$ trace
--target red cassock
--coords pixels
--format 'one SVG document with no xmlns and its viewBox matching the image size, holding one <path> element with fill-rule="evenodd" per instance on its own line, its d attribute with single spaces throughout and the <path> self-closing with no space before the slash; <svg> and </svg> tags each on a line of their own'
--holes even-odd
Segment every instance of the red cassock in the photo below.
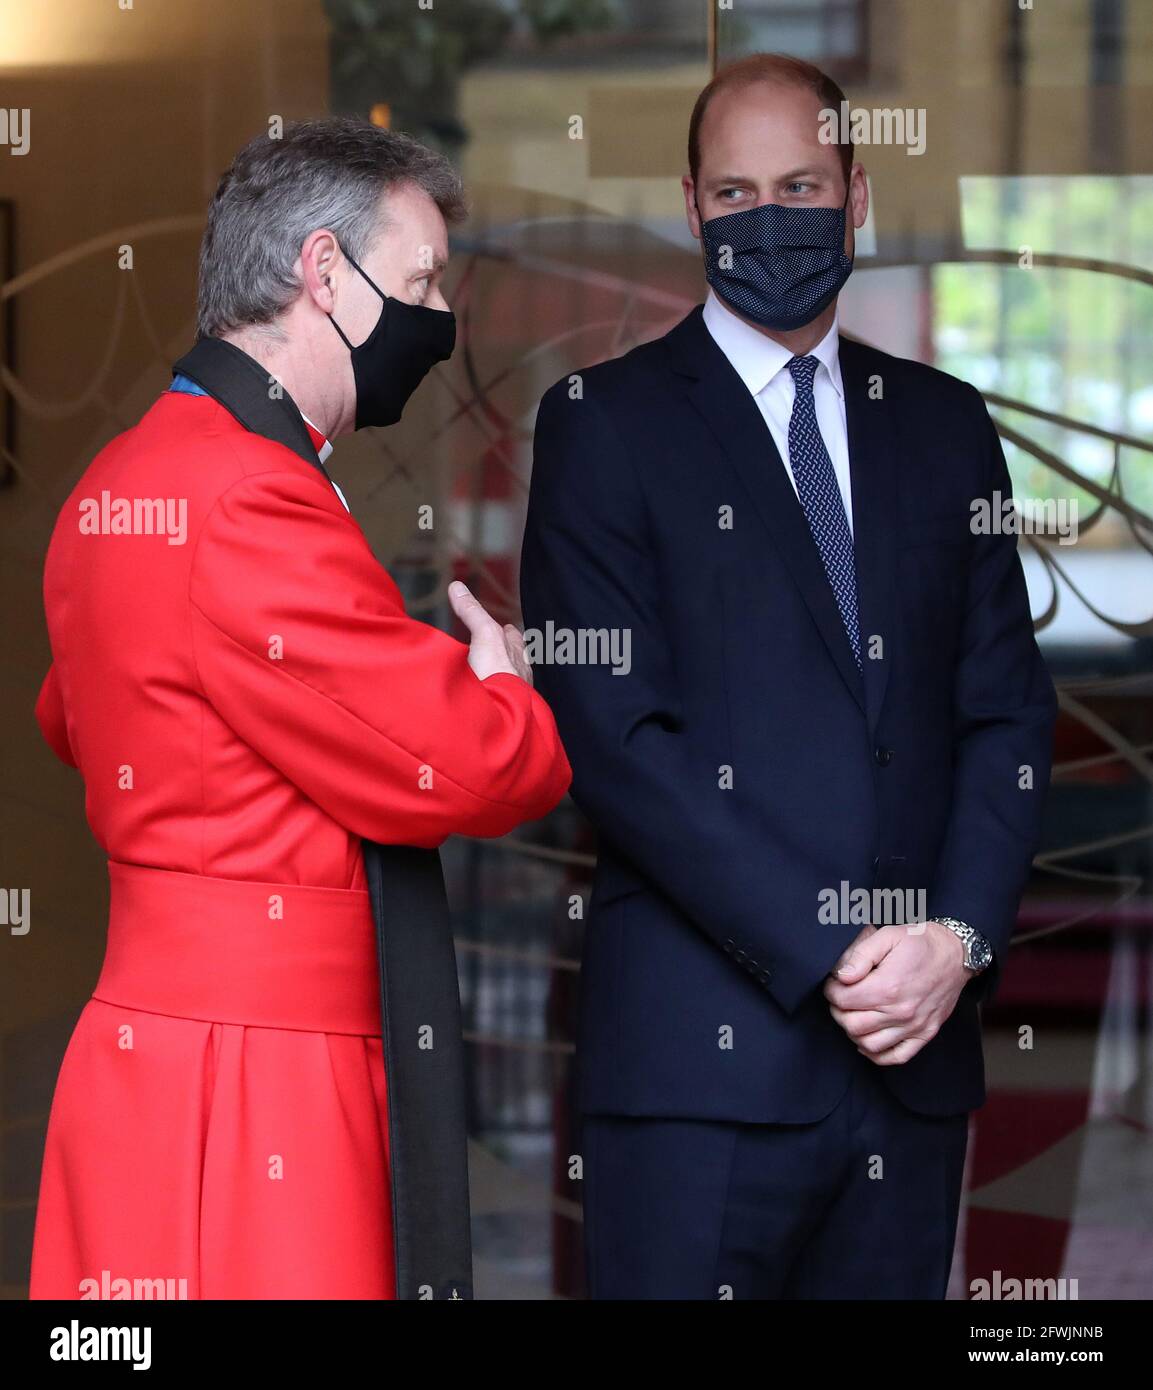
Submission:
<svg viewBox="0 0 1153 1390">
<path fill-rule="evenodd" d="M 548 812 L 566 792 L 571 774 L 549 709 L 524 681 L 504 673 L 477 680 L 462 643 L 406 615 L 400 594 L 321 471 L 281 444 L 248 431 L 212 397 L 170 392 L 97 456 L 61 511 L 48 552 L 44 589 L 53 660 L 35 711 L 48 743 L 84 776 L 88 822 L 109 858 L 111 905 L 105 966 L 67 1048 L 54 1096 L 42 1172 L 31 1275 L 31 1297 L 386 1298 L 394 1296 L 386 1109 L 378 967 L 360 840 L 435 848 L 451 833 L 495 837 Z"/>
</svg>

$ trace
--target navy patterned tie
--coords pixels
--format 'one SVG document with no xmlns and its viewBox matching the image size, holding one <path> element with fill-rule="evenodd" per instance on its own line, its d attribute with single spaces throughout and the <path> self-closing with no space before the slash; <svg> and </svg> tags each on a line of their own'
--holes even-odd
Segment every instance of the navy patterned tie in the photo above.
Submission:
<svg viewBox="0 0 1153 1390">
<path fill-rule="evenodd" d="M 833 465 L 818 426 L 813 388 L 818 361 L 814 356 L 793 357 L 787 365 L 795 384 L 795 397 L 788 429 L 789 463 L 812 536 L 816 544 L 859 670 L 861 666 L 861 656 L 853 541 Z"/>
</svg>

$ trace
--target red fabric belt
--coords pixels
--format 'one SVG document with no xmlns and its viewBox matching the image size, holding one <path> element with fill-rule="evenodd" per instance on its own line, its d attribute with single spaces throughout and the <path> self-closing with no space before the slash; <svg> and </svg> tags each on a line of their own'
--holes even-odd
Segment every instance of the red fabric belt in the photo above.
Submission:
<svg viewBox="0 0 1153 1390">
<path fill-rule="evenodd" d="M 110 862 L 111 906 L 106 956 L 93 998 L 118 1006 L 186 1018 L 259 1027 L 381 1036 L 378 964 L 374 926 L 367 891 L 223 879 Z"/>
</svg>

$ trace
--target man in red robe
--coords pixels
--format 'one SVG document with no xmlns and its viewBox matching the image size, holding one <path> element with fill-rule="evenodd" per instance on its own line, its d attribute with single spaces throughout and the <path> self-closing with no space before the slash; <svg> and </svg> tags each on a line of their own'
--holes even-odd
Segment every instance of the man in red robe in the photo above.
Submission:
<svg viewBox="0 0 1153 1390">
<path fill-rule="evenodd" d="M 566 792 L 570 771 L 549 710 L 532 688 L 519 633 L 494 621 L 460 584 L 449 595 L 472 637 L 469 647 L 406 615 L 397 586 L 378 562 L 324 466 L 332 436 L 394 421 L 428 369 L 451 353 L 455 324 L 439 288 L 447 256 L 446 223 L 464 215 L 458 180 L 447 162 L 410 139 L 355 120 L 304 122 L 248 144 L 222 179 L 210 210 L 201 252 L 197 345 L 178 363 L 172 388 L 96 457 L 63 507 L 47 555 L 44 592 L 53 657 L 36 709 L 47 742 L 85 777 L 88 822 L 109 859 L 111 906 L 105 966 L 68 1047 L 54 1097 L 43 1167 L 31 1278 L 32 1297 L 330 1298 L 470 1297 L 458 998 L 437 848 L 450 833 L 495 837 L 548 812 Z"/>
</svg>

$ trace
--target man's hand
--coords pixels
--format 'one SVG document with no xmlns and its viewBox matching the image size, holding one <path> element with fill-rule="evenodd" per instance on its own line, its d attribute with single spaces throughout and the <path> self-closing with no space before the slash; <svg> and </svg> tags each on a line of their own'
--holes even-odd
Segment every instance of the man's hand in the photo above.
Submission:
<svg viewBox="0 0 1153 1390">
<path fill-rule="evenodd" d="M 447 593 L 453 611 L 470 632 L 469 664 L 479 679 L 498 673 L 514 674 L 531 685 L 533 681 L 531 669 L 526 656 L 522 633 L 512 624 L 502 625 L 492 618 L 463 582 L 455 581 L 448 586 Z"/>
<path fill-rule="evenodd" d="M 824 992 L 833 1017 L 864 1056 L 879 1065 L 900 1065 L 911 1059 L 933 1038 L 954 1010 L 961 991 L 973 974 L 964 967 L 964 945 L 951 930 L 933 921 L 909 926 L 866 927 L 848 948 L 826 981 Z"/>
</svg>

